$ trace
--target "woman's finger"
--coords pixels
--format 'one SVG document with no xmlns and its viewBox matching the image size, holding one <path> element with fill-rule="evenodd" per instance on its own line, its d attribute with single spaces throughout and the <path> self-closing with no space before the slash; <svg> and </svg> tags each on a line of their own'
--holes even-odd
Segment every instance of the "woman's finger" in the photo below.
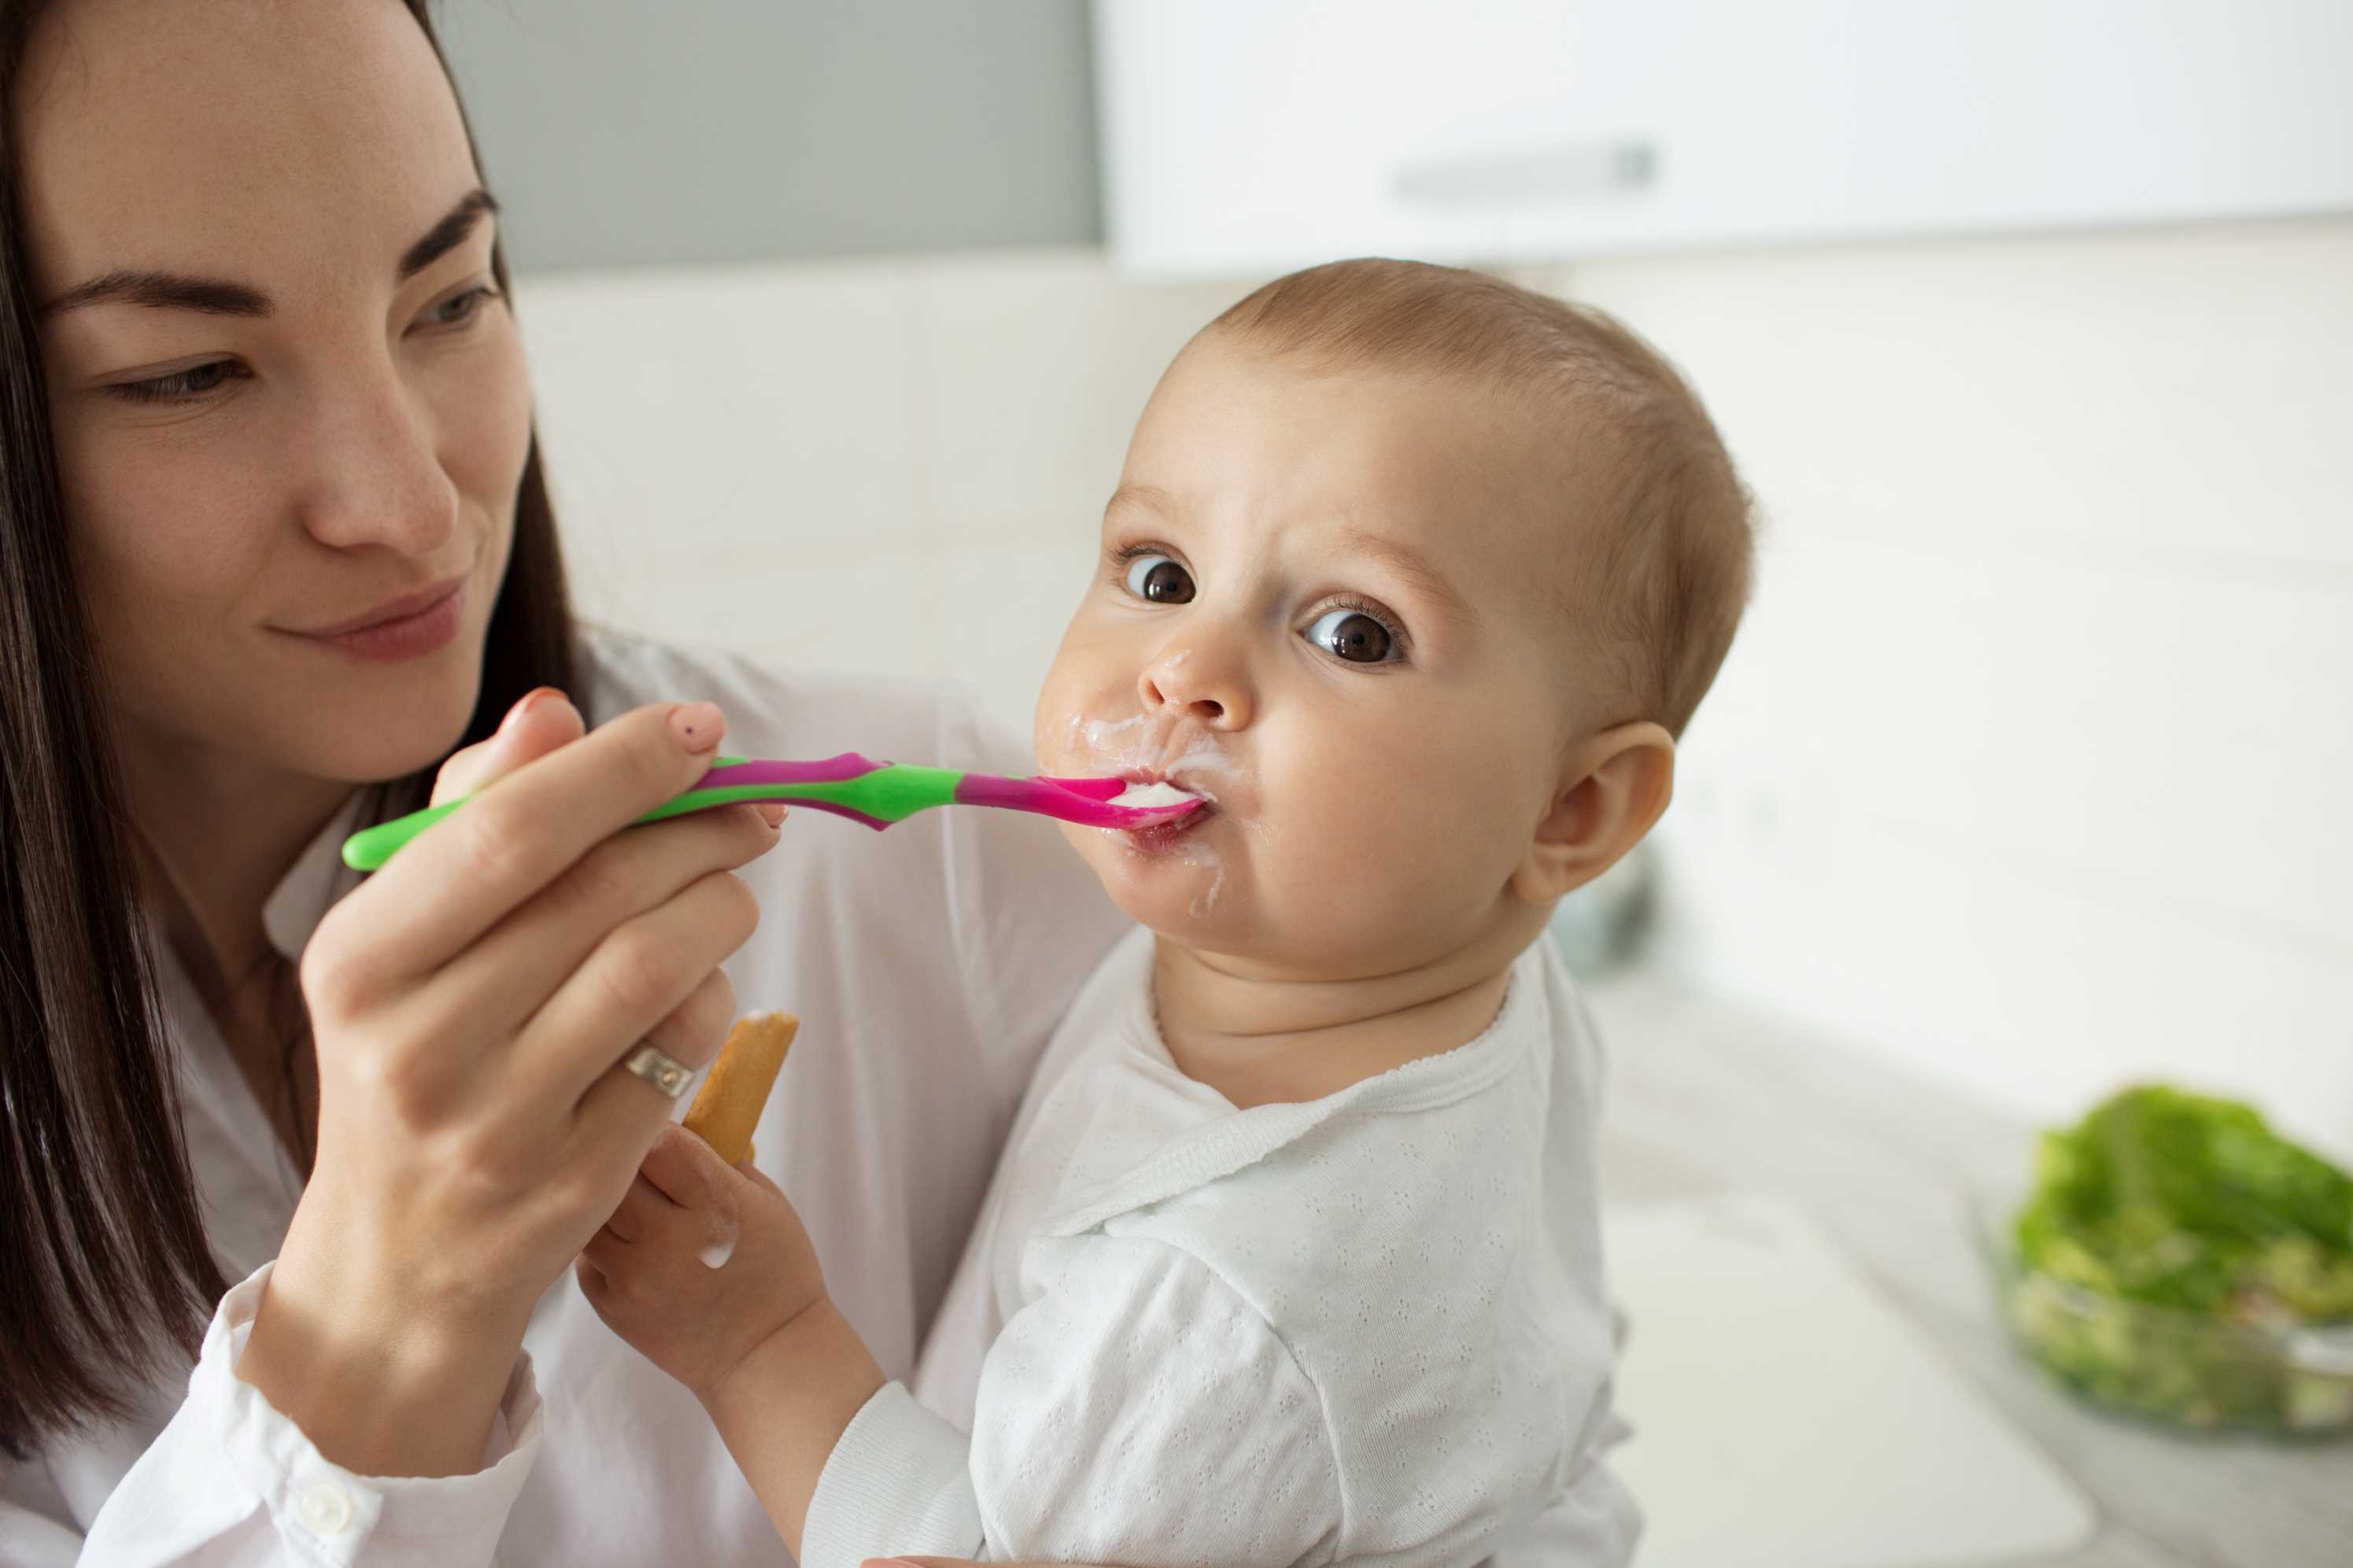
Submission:
<svg viewBox="0 0 2353 1568">
<path fill-rule="evenodd" d="M 736 1016 L 735 993 L 731 980 L 723 970 L 713 968 L 685 1000 L 647 1035 L 648 1042 L 675 1059 L 684 1061 L 711 1060 L 716 1053 L 706 1053 L 705 1043 L 715 1039 L 723 1043 Z"/>
<path fill-rule="evenodd" d="M 464 807 L 421 835 L 366 884 L 331 910 L 322 926 L 331 985 L 366 994 L 433 972 L 638 816 L 691 786 L 710 766 L 724 725 L 718 710 L 706 702 L 642 707 L 519 768 L 477 794 Z"/>
<path fill-rule="evenodd" d="M 543 686 L 522 697 L 511 708 L 493 736 L 450 754 L 438 773 L 430 799 L 433 805 L 482 789 L 495 780 L 585 734 L 586 729 L 576 708 L 562 691 Z"/>
<path fill-rule="evenodd" d="M 748 808 L 730 807 L 693 814 L 622 833 L 590 850 L 581 860 L 442 969 L 430 984 L 432 1020 L 503 1036 L 522 1025 L 619 925 L 664 903 L 712 871 L 732 871 L 767 851 L 776 842 L 776 831 Z M 708 1007 L 676 1028 L 653 1031 L 681 1040 L 711 1023 Z M 690 1059 L 664 1044 L 669 1055 Z"/>
<path fill-rule="evenodd" d="M 623 1103 L 644 1114 L 621 1116 L 611 1130 L 637 1129 L 622 1137 L 630 1148 L 641 1152 L 668 1101 L 636 1074 L 611 1071 L 749 938 L 757 922 L 757 907 L 746 885 L 729 873 L 714 872 L 701 878 L 666 902 L 616 927 L 560 986 L 519 1033 L 503 1073 L 510 1102 L 579 1106 L 577 1117 L 588 1115 L 587 1099 L 626 1091 Z M 715 1058 L 724 1037 L 725 1020 L 714 1020 L 701 1038 L 670 1035 L 659 1048 L 691 1070 Z"/>
</svg>

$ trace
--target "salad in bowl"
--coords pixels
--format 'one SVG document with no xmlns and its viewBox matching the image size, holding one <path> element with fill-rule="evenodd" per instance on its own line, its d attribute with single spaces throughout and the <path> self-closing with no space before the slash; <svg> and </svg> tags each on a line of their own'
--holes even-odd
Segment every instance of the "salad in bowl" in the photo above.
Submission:
<svg viewBox="0 0 2353 1568">
<path fill-rule="evenodd" d="M 2353 1430 L 2353 1175 L 2274 1131 L 2250 1105 L 2163 1086 L 2141 1086 L 2114 1095 L 2074 1126 L 2042 1135 L 2030 1189 L 1980 1190 L 1975 1202 L 1978 1236 L 1993 1270 L 2004 1320 L 2029 1355 L 2070 1387 L 2104 1406 L 2182 1426 L 2319 1436 Z"/>
</svg>

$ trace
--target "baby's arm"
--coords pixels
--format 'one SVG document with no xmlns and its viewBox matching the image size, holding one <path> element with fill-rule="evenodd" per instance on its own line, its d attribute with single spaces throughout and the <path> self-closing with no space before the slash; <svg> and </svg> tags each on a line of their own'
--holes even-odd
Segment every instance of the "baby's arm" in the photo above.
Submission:
<svg viewBox="0 0 2353 1568">
<path fill-rule="evenodd" d="M 797 1554 L 811 1495 L 835 1442 L 884 1381 L 868 1349 L 826 1296 L 821 1268 L 799 1219 L 780 1190 L 749 1163 L 731 1167 L 702 1140 L 675 1125 L 665 1127 L 619 1208 L 582 1253 L 577 1274 L 587 1300 L 616 1332 L 697 1395 L 786 1542 Z"/>
<path fill-rule="evenodd" d="M 593 1306 L 621 1336 L 695 1393 L 802 1568 L 849 1568 L 884 1555 L 1113 1563 L 1130 1568 L 1206 1562 L 1255 1564 L 1330 1561 L 1337 1551 L 1418 1549 L 1431 1565 L 1474 1563 L 1504 1544 L 1464 1511 L 1511 1535 L 1527 1524 L 1506 1463 L 1483 1489 L 1451 1474 L 1445 1501 L 1413 1473 L 1342 1476 L 1322 1393 L 1259 1311 L 1206 1263 L 1165 1241 L 1096 1234 L 1036 1242 L 1025 1262 L 1043 1275 L 1044 1292 L 1008 1322 L 984 1362 L 971 1439 L 884 1379 L 860 1340 L 830 1303 L 808 1238 L 782 1193 L 750 1166 L 730 1167 L 697 1138 L 666 1128 L 627 1200 L 582 1256 L 581 1281 Z M 1496 1560 L 1623 1563 L 1639 1521 L 1600 1459 L 1615 1424 L 1574 1461 L 1569 1490 L 1533 1532 L 1534 1559 L 1504 1549 Z M 1446 1455 L 1477 1472 L 1477 1455 Z"/>
<path fill-rule="evenodd" d="M 864 1345 L 830 1303 L 806 1234 L 781 1192 L 750 1166 L 730 1167 L 697 1139 L 666 1128 L 628 1198 L 583 1255 L 579 1278 L 592 1305 L 616 1331 L 697 1394 L 787 1545 L 806 1568 L 852 1568 L 870 1557 L 897 1554 L 1115 1563 L 1132 1568 L 1171 1563 L 1291 1563 L 1336 1536 L 1341 1519 L 1338 1478 L 1315 1389 L 1264 1321 L 1200 1262 L 1166 1244 L 1092 1236 L 1058 1244 L 1068 1262 L 1043 1297 L 1016 1316 L 990 1350 L 978 1392 L 976 1442 L 885 1382 Z"/>
</svg>

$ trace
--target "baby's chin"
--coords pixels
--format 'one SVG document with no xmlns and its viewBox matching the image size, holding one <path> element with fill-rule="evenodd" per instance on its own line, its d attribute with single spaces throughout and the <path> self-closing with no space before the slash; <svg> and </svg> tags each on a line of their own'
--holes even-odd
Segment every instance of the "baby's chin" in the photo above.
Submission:
<svg viewBox="0 0 2353 1568">
<path fill-rule="evenodd" d="M 1073 828 L 1069 834 L 1113 900 L 1127 917 L 1168 938 L 1189 944 L 1236 933 L 1241 926 L 1245 901 L 1231 847 L 1222 843 L 1213 817 L 1185 831 L 1134 834 Z"/>
</svg>

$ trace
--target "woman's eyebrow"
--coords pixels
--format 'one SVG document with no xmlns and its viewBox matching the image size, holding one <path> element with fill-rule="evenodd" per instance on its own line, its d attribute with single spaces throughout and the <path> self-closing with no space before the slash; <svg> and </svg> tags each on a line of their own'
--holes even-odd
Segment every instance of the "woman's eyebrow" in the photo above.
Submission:
<svg viewBox="0 0 2353 1568">
<path fill-rule="evenodd" d="M 497 204 L 486 190 L 478 187 L 461 198 L 451 210 L 405 252 L 399 263 L 398 277 L 404 282 L 461 243 L 469 236 L 484 215 L 497 213 Z"/>
<path fill-rule="evenodd" d="M 115 302 L 218 315 L 268 318 L 275 310 L 269 295 L 247 283 L 152 270 L 117 270 L 100 276 L 64 291 L 38 308 L 36 316 L 44 317 L 92 303 Z M 463 197 L 401 256 L 396 275 L 404 282 L 464 241 L 484 216 L 499 210 L 493 197 L 479 187 Z"/>
</svg>

